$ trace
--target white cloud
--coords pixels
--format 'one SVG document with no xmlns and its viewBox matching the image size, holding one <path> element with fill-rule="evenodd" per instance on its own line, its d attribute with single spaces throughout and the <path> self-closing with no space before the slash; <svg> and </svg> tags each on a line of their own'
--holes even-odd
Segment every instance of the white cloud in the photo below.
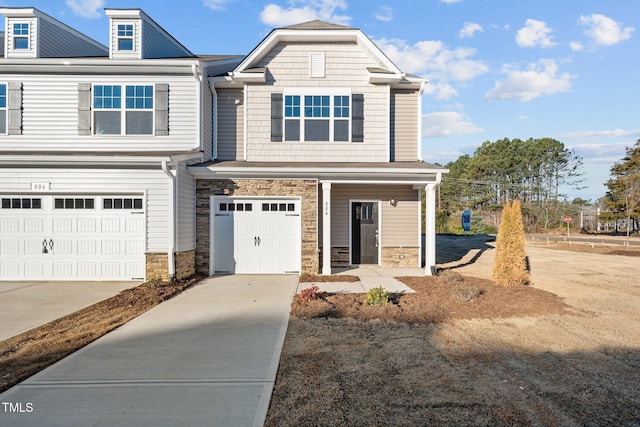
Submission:
<svg viewBox="0 0 640 427">
<path fill-rule="evenodd" d="M 581 51 L 584 49 L 584 45 L 582 43 L 573 41 L 574 42 L 570 42 L 569 45 L 572 51 Z"/>
<path fill-rule="evenodd" d="M 433 95 L 436 100 L 447 100 L 458 95 L 458 91 L 454 87 L 449 84 L 445 83 L 431 83 L 431 82 L 425 86 L 424 94 Z"/>
<path fill-rule="evenodd" d="M 613 45 L 630 38 L 634 28 L 632 27 L 627 27 L 623 28 L 621 23 L 617 22 L 611 18 L 601 14 L 594 14 L 587 16 L 580 16 L 578 22 L 579 24 L 587 27 L 585 33 L 588 37 L 592 38 L 597 45 L 608 46 Z"/>
<path fill-rule="evenodd" d="M 66 0 L 66 5 L 76 14 L 85 18 L 99 18 L 101 14 L 98 9 L 102 9 L 105 5 L 105 0 Z"/>
<path fill-rule="evenodd" d="M 456 3 L 458 3 L 464 0 L 441 0 L 442 3 L 451 4 Z"/>
<path fill-rule="evenodd" d="M 476 32 L 481 32 L 483 31 L 483 27 L 479 24 L 471 22 L 465 22 L 464 26 L 459 32 L 459 38 L 463 39 L 464 38 L 473 38 Z"/>
<path fill-rule="evenodd" d="M 218 11 L 224 10 L 227 3 L 234 1 L 235 0 L 203 0 L 203 4 L 213 10 Z"/>
<path fill-rule="evenodd" d="M 503 100 L 516 99 L 522 102 L 527 102 L 532 100 L 541 96 L 546 96 L 561 92 L 568 92 L 571 87 L 571 80 L 577 76 L 566 73 L 560 73 L 557 65 L 555 61 L 551 59 L 543 59 L 536 63 L 531 63 L 526 70 L 521 70 L 511 65 L 506 65 L 502 70 L 506 75 L 505 79 L 497 82 L 492 90 L 485 95 L 485 99 L 490 100 Z"/>
<path fill-rule="evenodd" d="M 516 35 L 516 41 L 519 46 L 524 47 L 542 47 L 544 48 L 556 46 L 556 43 L 552 41 L 552 37 L 551 35 L 552 31 L 544 22 L 532 19 L 527 19 L 524 27 L 519 30 Z"/>
<path fill-rule="evenodd" d="M 565 133 L 561 134 L 560 137 L 566 139 L 575 139 L 598 138 L 606 138 L 635 137 L 640 137 L 640 129 L 629 130 L 615 129 L 614 130 L 598 131 L 581 131 Z"/>
<path fill-rule="evenodd" d="M 375 18 L 383 22 L 389 22 L 393 20 L 393 10 L 391 7 L 384 5 L 374 14 Z"/>
<path fill-rule="evenodd" d="M 265 6 L 260 14 L 260 18 L 262 22 L 268 25 L 278 27 L 296 24 L 318 19 L 329 22 L 344 25 L 348 25 L 352 17 L 338 14 L 337 10 L 347 10 L 347 4 L 345 0 L 289 0 L 289 7 L 284 8 L 276 4 L 271 3 Z"/>
<path fill-rule="evenodd" d="M 438 137 L 460 135 L 467 135 L 482 132 L 483 130 L 468 119 L 462 112 L 436 112 L 423 115 L 422 122 L 423 136 L 428 137 Z"/>
</svg>

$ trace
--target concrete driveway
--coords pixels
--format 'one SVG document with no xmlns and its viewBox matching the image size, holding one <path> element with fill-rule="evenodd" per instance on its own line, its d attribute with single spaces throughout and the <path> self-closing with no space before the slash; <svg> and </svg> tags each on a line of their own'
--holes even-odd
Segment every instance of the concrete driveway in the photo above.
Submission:
<svg viewBox="0 0 640 427">
<path fill-rule="evenodd" d="M 79 281 L 75 282 L 61 281 L 0 281 L 0 341 L 11 337 L 64 316 L 78 310 L 117 294 L 121 291 L 138 285 L 143 282 L 87 282 Z"/>
<path fill-rule="evenodd" d="M 0 401 L 15 404 L 9 411 L 0 411 L 0 425 L 27 426 L 262 426 L 267 413 L 289 317 L 291 300 L 298 280 L 297 276 L 232 276 L 209 278 L 118 328 L 70 356 L 0 395 Z"/>
</svg>

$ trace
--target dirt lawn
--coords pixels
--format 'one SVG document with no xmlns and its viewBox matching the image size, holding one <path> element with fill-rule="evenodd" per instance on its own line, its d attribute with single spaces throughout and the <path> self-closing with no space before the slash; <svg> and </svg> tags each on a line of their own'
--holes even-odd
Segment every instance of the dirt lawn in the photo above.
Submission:
<svg viewBox="0 0 640 427">
<path fill-rule="evenodd" d="M 266 424 L 271 426 L 338 425 L 484 425 L 525 426 L 640 425 L 640 264 L 637 257 L 607 255 L 558 250 L 528 244 L 534 296 L 496 294 L 490 283 L 469 279 L 472 285 L 484 289 L 484 293 L 472 301 L 455 305 L 433 303 L 423 321 L 359 320 L 342 316 L 339 306 L 354 306 L 358 302 L 339 303 L 325 312 L 325 317 L 291 319 L 280 363 L 280 368 Z M 476 237 L 441 237 L 439 241 L 438 265 L 467 276 L 489 279 L 493 260 L 493 245 Z M 479 308 L 491 294 L 504 306 L 520 307 L 520 312 L 496 309 L 494 315 Z M 442 284 L 425 280 L 423 290 L 430 289 L 442 296 Z M 378 313 L 383 317 L 401 310 L 395 308 Z"/>
</svg>

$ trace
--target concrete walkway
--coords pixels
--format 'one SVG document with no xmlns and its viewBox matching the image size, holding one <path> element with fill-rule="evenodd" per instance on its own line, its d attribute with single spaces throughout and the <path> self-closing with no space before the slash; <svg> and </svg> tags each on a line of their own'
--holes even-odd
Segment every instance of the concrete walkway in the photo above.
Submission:
<svg viewBox="0 0 640 427">
<path fill-rule="evenodd" d="M 4 340 L 36 327 L 52 321 L 115 295 L 123 290 L 137 286 L 143 282 L 84 282 L 52 281 L 0 281 L 0 341 Z"/>
<path fill-rule="evenodd" d="M 424 276 L 424 270 L 415 268 L 384 268 L 377 266 L 361 266 L 342 270 L 336 269 L 336 276 L 344 275 L 357 276 L 360 280 L 356 282 L 300 282 L 295 293 L 299 293 L 303 290 L 317 285 L 321 292 L 335 293 L 367 293 L 370 289 L 381 286 L 386 290 L 393 293 L 413 293 L 414 291 L 403 283 L 395 279 L 395 277 L 410 276 Z"/>
<path fill-rule="evenodd" d="M 8 411 L 0 406 L 0 425 L 27 426 L 261 426 L 266 416 L 289 317 L 290 303 L 296 287 L 297 276 L 219 276 L 204 281 L 173 299 L 162 304 L 1 395 L 0 402 L 9 402 L 25 411 Z"/>
</svg>

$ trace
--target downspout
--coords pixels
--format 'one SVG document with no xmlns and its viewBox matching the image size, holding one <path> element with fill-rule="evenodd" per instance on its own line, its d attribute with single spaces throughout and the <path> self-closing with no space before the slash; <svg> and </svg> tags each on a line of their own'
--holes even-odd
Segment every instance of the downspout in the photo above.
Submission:
<svg viewBox="0 0 640 427">
<path fill-rule="evenodd" d="M 204 152 L 203 139 L 203 131 L 202 122 L 203 124 L 202 109 L 203 86 L 202 81 L 203 83 L 202 75 L 197 64 L 192 64 L 191 67 L 192 74 L 196 81 L 198 85 L 198 101 L 196 106 L 197 110 L 196 116 L 200 119 L 197 122 L 197 130 L 196 134 L 198 135 L 198 150 Z"/>
<path fill-rule="evenodd" d="M 162 171 L 169 177 L 169 198 L 171 205 L 169 212 L 170 213 L 169 228 L 169 236 L 170 240 L 167 254 L 168 258 L 168 274 L 170 283 L 175 277 L 175 253 L 176 237 L 175 228 L 176 230 L 175 221 L 176 216 L 175 213 L 176 206 L 175 177 L 168 168 L 168 161 L 162 161 L 161 164 Z"/>
</svg>

